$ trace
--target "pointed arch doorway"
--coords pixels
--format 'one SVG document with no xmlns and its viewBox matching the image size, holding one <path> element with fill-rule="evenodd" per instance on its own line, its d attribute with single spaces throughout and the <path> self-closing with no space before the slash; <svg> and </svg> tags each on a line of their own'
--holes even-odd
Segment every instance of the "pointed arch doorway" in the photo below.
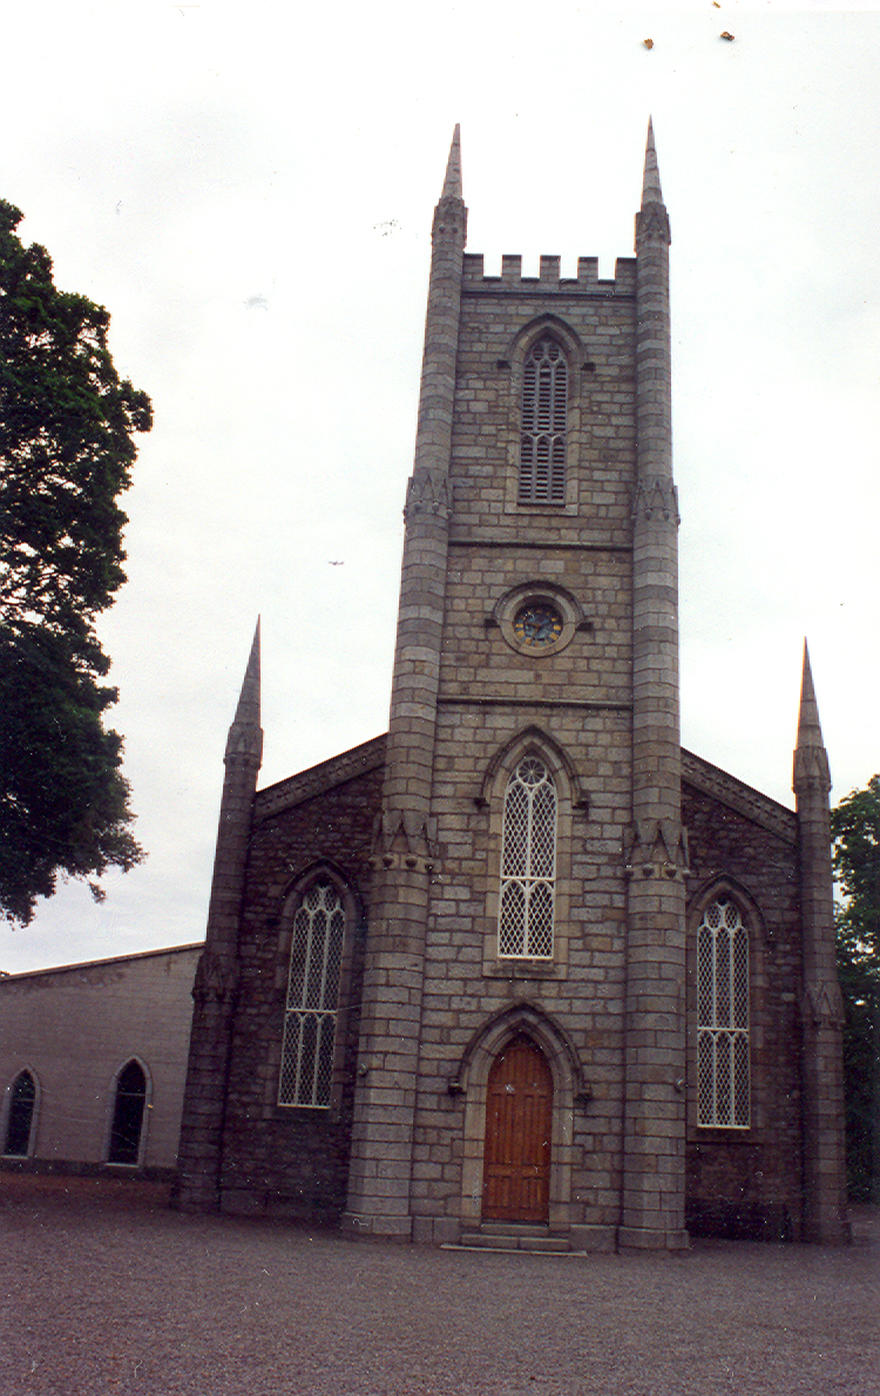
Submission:
<svg viewBox="0 0 880 1396">
<path fill-rule="evenodd" d="M 553 1094 L 552 1074 L 544 1054 L 528 1036 L 518 1035 L 507 1044 L 493 1062 L 487 1082 L 485 1138 L 483 1164 L 483 1220 L 542 1223 L 548 1222 Z"/>
</svg>

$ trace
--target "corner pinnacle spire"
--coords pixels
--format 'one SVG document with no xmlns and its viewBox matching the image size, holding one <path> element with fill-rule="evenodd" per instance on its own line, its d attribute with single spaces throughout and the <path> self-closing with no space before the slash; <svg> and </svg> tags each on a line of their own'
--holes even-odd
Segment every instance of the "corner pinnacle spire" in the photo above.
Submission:
<svg viewBox="0 0 880 1396">
<path fill-rule="evenodd" d="M 258 617 L 247 666 L 234 718 L 229 731 L 226 749 L 226 759 L 231 755 L 246 755 L 254 757 L 259 765 L 262 752 L 261 699 L 260 621 Z"/>
<path fill-rule="evenodd" d="M 454 129 L 441 196 L 441 200 L 448 198 L 463 199 L 460 141 L 460 126 L 457 122 Z"/>
<path fill-rule="evenodd" d="M 649 118 L 645 156 L 642 201 L 642 208 L 651 203 L 663 204 L 663 198 L 659 174 L 659 170 L 655 146 L 652 118 Z"/>
<path fill-rule="evenodd" d="M 794 788 L 797 793 L 799 785 L 809 776 L 818 777 L 827 790 L 830 786 L 830 775 L 820 722 L 811 669 L 808 646 L 805 638 L 803 656 L 802 683 L 799 710 L 797 740 L 794 762 Z"/>
<path fill-rule="evenodd" d="M 804 642 L 801 696 L 800 702 L 798 730 L 798 746 L 822 746 L 823 742 L 809 656 L 808 644 L 805 637 Z"/>
</svg>

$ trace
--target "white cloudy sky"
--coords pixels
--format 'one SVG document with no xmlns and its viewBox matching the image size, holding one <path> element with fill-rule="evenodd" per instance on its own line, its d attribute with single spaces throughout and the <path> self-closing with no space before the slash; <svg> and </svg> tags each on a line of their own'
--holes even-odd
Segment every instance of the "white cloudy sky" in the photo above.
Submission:
<svg viewBox="0 0 880 1396">
<path fill-rule="evenodd" d="M 82 886 L 66 886 L 25 931 L 0 930 L 0 967 L 13 971 L 195 940 L 203 935 L 225 739 L 258 611 L 263 617 L 265 784 L 377 734 L 386 724 L 405 485 L 411 462 L 432 215 L 454 122 L 461 121 L 470 247 L 497 269 L 502 252 L 561 253 L 564 268 L 591 254 L 610 275 L 615 255 L 631 255 L 647 114 L 653 111 L 664 191 L 672 220 L 676 465 L 681 499 L 683 742 L 776 798 L 788 802 L 802 639 L 808 633 L 837 799 L 880 769 L 877 546 L 880 293 L 877 276 L 880 16 L 870 10 L 693 0 L 675 7 L 511 0 L 294 4 L 216 0 L 34 0 L 4 13 L 0 194 L 26 212 L 22 236 L 51 250 L 58 284 L 107 305 L 116 366 L 153 397 L 156 427 L 144 441 L 128 498 L 128 583 L 101 628 L 121 693 L 113 723 L 125 736 L 138 835 L 151 856 L 132 875 L 108 878 L 108 900 L 98 908 Z"/>
</svg>

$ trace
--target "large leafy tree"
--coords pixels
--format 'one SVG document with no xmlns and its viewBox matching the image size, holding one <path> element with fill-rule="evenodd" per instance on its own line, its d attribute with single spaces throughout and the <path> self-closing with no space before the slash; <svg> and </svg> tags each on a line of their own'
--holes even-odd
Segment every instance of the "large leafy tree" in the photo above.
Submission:
<svg viewBox="0 0 880 1396">
<path fill-rule="evenodd" d="M 845 1010 L 844 1043 L 848 1180 L 851 1194 L 858 1198 L 877 1197 L 880 1186 L 880 990 L 880 775 L 875 775 L 864 789 L 852 791 L 831 813 L 834 848 L 834 869 L 842 899 L 837 909 L 837 943 L 838 965 Z"/>
<path fill-rule="evenodd" d="M 94 895 L 101 896 L 98 879 L 110 865 L 128 869 L 144 855 L 132 835 L 127 783 L 121 772 L 122 738 L 104 725 L 104 714 L 118 694 L 103 681 L 110 667 L 95 632 L 96 621 L 124 580 L 123 527 L 127 519 L 116 501 L 128 485 L 136 451 L 132 434 L 151 428 L 149 398 L 118 377 L 107 345 L 108 313 L 84 297 L 60 291 L 54 284 L 51 259 L 42 246 L 24 246 L 16 233 L 22 214 L 0 200 L 0 910 L 10 921 L 29 922 L 38 896 L 51 896 L 59 874 L 90 878 Z"/>
</svg>

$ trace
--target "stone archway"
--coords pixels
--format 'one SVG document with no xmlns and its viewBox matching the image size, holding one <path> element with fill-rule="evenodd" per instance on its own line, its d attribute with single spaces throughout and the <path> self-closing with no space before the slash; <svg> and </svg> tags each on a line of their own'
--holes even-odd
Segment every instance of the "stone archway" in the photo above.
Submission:
<svg viewBox="0 0 880 1396">
<path fill-rule="evenodd" d="M 544 1087 L 535 1087 L 534 1095 L 546 1094 L 550 1128 L 541 1135 L 550 1142 L 543 1163 L 547 1166 L 542 1218 L 552 1226 L 567 1226 L 571 1220 L 574 1111 L 576 1102 L 582 1104 L 590 1095 L 575 1048 L 563 1030 L 548 1015 L 524 1001 L 506 1009 L 482 1025 L 471 1040 L 462 1057 L 453 1090 L 465 1098 L 461 1206 L 460 1218 L 464 1226 L 479 1226 L 484 1217 L 485 1163 L 487 1136 L 493 1149 L 489 1084 L 499 1085 L 507 1096 L 506 1086 L 511 1084 L 516 1092 L 516 1081 L 505 1080 L 498 1062 L 518 1041 L 530 1044 L 532 1071 L 546 1076 Z M 537 1109 L 537 1099 L 530 1108 Z"/>
</svg>

